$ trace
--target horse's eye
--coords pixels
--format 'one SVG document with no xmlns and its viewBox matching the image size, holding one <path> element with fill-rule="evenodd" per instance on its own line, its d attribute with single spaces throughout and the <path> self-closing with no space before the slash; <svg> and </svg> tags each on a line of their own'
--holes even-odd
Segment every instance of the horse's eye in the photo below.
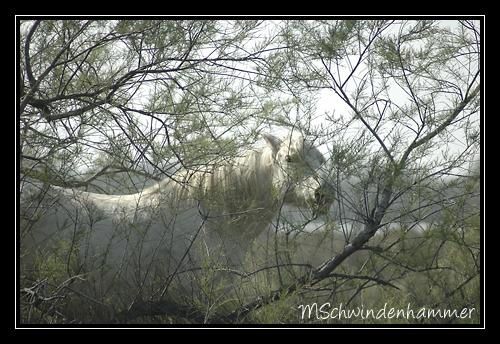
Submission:
<svg viewBox="0 0 500 344">
<path fill-rule="evenodd" d="M 292 157 L 290 155 L 286 155 L 285 158 L 286 162 L 292 162 Z"/>
</svg>

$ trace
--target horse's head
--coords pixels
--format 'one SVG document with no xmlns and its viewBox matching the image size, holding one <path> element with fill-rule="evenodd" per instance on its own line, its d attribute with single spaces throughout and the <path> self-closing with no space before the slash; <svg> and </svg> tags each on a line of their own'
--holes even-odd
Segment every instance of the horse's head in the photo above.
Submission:
<svg viewBox="0 0 500 344">
<path fill-rule="evenodd" d="M 333 201 L 333 189 L 328 181 L 328 176 L 323 167 L 325 159 L 321 153 L 307 140 L 299 133 L 293 133 L 288 136 L 283 141 L 272 135 L 268 134 L 263 135 L 266 141 L 272 150 L 274 161 L 273 183 L 283 192 L 283 199 L 287 203 L 299 206 L 306 206 L 310 207 L 314 214 L 319 214 L 326 213 Z"/>
</svg>

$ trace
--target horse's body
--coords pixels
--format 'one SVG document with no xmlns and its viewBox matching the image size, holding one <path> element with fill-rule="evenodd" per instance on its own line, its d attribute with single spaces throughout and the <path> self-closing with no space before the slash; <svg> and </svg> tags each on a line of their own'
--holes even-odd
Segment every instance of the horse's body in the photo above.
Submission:
<svg viewBox="0 0 500 344">
<path fill-rule="evenodd" d="M 316 173 L 324 161 L 322 155 L 300 135 L 292 135 L 282 141 L 270 135 L 265 135 L 267 147 L 247 151 L 232 163 L 214 168 L 212 172 L 184 170 L 138 193 L 127 195 L 105 195 L 51 186 L 41 206 L 34 212 L 33 207 L 23 206 L 24 217 L 33 218 L 35 213 L 42 213 L 38 222 L 28 230 L 28 226 L 22 226 L 23 248 L 29 251 L 36 248 L 39 252 L 54 250 L 54 244 L 63 241 L 69 262 L 72 256 L 83 271 L 100 271 L 113 279 L 119 278 L 138 285 L 155 276 L 162 276 L 163 280 L 170 275 L 198 267 L 201 261 L 198 257 L 208 258 L 211 263 L 236 268 L 242 264 L 249 246 L 255 238 L 267 228 L 283 203 L 309 207 L 315 211 L 329 206 L 332 198 L 328 196 L 330 191 L 321 177 Z"/>
</svg>

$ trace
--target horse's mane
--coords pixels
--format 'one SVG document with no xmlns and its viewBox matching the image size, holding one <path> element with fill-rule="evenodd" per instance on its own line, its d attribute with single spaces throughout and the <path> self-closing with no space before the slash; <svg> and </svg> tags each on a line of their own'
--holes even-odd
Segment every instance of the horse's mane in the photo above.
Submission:
<svg viewBox="0 0 500 344">
<path fill-rule="evenodd" d="M 177 173 L 171 178 L 167 178 L 157 184 L 142 190 L 141 195 L 169 194 L 178 201 L 204 201 L 206 205 L 227 208 L 234 208 L 236 199 L 240 203 L 246 199 L 261 202 L 269 201 L 272 180 L 274 163 L 271 149 L 265 147 L 258 149 L 251 149 L 244 152 L 239 156 L 223 164 L 214 166 L 211 170 L 193 170 L 185 169 Z"/>
</svg>

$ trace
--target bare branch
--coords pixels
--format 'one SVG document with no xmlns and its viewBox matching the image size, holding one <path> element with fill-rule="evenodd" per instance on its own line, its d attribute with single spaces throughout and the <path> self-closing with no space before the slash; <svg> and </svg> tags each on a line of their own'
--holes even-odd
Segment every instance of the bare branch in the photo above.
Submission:
<svg viewBox="0 0 500 344">
<path fill-rule="evenodd" d="M 456 108 L 452 110 L 445 120 L 436 128 L 432 131 L 423 137 L 419 139 L 416 138 L 409 146 L 404 153 L 398 164 L 401 167 L 403 167 L 412 151 L 418 147 L 428 142 L 433 138 L 445 130 L 462 111 L 479 93 L 480 89 L 480 85 L 477 85 L 472 92 L 466 94 L 466 97 L 458 104 Z"/>
<path fill-rule="evenodd" d="M 25 66 L 28 79 L 31 88 L 33 88 L 36 82 L 36 79 L 34 78 L 31 66 L 30 55 L 30 46 L 32 37 L 34 33 L 40 24 L 41 20 L 37 20 L 33 25 L 28 33 L 26 37 L 25 47 L 24 51 L 25 57 Z"/>
</svg>

